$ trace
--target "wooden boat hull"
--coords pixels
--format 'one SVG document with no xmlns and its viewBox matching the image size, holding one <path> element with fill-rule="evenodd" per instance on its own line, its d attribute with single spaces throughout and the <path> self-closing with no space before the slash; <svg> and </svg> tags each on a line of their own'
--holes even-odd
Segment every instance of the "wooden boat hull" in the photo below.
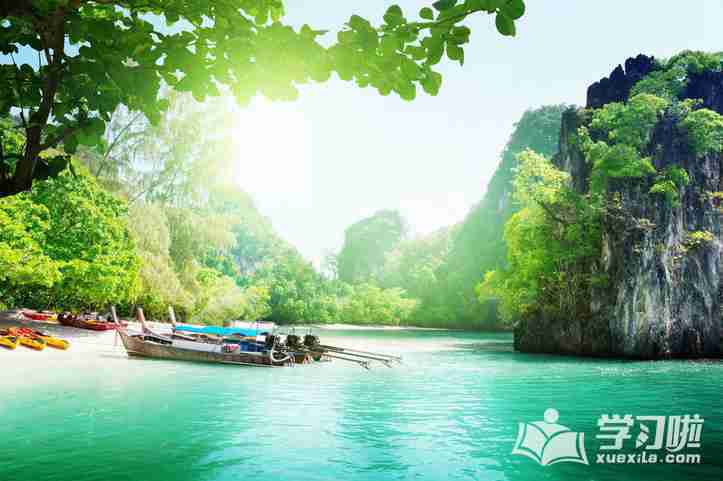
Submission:
<svg viewBox="0 0 723 481">
<path fill-rule="evenodd" d="M 213 363 L 260 367 L 282 367 L 288 362 L 272 360 L 268 353 L 252 353 L 248 352 L 232 353 L 213 352 L 194 350 L 176 347 L 170 344 L 148 341 L 144 339 L 150 336 L 128 334 L 124 329 L 118 329 L 122 342 L 129 356 L 195 362 Z"/>
</svg>

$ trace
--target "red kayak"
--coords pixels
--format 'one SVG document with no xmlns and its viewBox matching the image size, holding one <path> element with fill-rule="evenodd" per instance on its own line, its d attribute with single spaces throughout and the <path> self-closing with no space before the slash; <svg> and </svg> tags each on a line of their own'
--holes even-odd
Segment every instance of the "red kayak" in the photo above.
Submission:
<svg viewBox="0 0 723 481">
<path fill-rule="evenodd" d="M 63 313 L 58 316 L 58 320 L 62 325 L 79 328 L 98 331 L 104 331 L 116 329 L 117 325 L 113 322 L 109 322 L 92 319 L 87 319 L 67 313 Z"/>
<path fill-rule="evenodd" d="M 22 311 L 23 316 L 29 319 L 38 321 L 42 321 L 55 320 L 58 316 L 54 313 L 47 312 L 27 311 Z"/>
</svg>

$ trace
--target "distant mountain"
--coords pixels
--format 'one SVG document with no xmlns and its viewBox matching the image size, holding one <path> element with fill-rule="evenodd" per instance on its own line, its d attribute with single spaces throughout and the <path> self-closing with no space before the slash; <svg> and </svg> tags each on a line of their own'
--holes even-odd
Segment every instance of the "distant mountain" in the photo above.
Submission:
<svg viewBox="0 0 723 481">
<path fill-rule="evenodd" d="M 457 229 L 452 239 L 450 251 L 446 260 L 438 269 L 437 275 L 439 291 L 430 305 L 423 305 L 420 310 L 435 314 L 424 320 L 425 324 L 450 323 L 464 327 L 485 328 L 497 326 L 495 306 L 480 304 L 475 293 L 475 288 L 487 272 L 505 264 L 505 243 L 503 239 L 504 224 L 517 209 L 511 200 L 512 181 L 517 163 L 516 155 L 526 149 L 531 149 L 550 158 L 557 153 L 562 113 L 570 107 L 563 104 L 542 107 L 527 111 L 523 114 L 502 153 L 500 163 L 492 178 L 480 203 L 474 207 Z"/>
</svg>

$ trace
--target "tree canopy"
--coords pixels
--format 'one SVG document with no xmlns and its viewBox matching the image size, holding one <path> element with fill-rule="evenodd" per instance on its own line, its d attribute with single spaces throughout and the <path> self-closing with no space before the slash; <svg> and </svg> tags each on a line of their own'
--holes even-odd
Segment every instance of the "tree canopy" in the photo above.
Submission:
<svg viewBox="0 0 723 481">
<path fill-rule="evenodd" d="M 376 213 L 371 217 L 360 220 L 346 229 L 344 244 L 337 257 L 337 266 L 339 279 L 346 282 L 355 283 L 377 279 L 386 260 L 386 255 L 394 249 L 404 237 L 407 229 L 404 220 L 398 211 L 384 210 Z"/>
<path fill-rule="evenodd" d="M 134 296 L 138 286 L 136 281 L 139 263 L 125 218 L 126 206 L 114 196 L 101 188 L 93 178 L 81 170 L 77 177 L 66 172 L 54 179 L 37 183 L 30 192 L 0 201 L 0 297 L 10 305 L 32 305 L 83 308 L 125 301 Z"/>
<path fill-rule="evenodd" d="M 74 153 L 78 145 L 95 145 L 100 143 L 110 118 L 120 104 L 142 113 L 155 125 L 169 104 L 160 94 L 164 86 L 180 92 L 191 92 L 197 100 L 218 94 L 221 85 L 227 86 L 241 103 L 260 93 L 271 99 L 295 99 L 298 84 L 327 81 L 334 72 L 342 79 L 377 89 L 383 96 L 393 91 L 406 100 L 414 99 L 418 87 L 435 96 L 441 85 L 441 75 L 433 69 L 445 54 L 452 60 L 464 63 L 464 44 L 469 43 L 470 29 L 460 24 L 470 15 L 483 12 L 494 16 L 497 29 L 503 35 L 515 35 L 515 21 L 525 13 L 524 0 L 439 0 L 418 12 L 419 19 L 408 18 L 396 4 L 387 9 L 379 26 L 355 14 L 337 32 L 336 41 L 325 47 L 321 39 L 327 32 L 305 25 L 298 29 L 283 24 L 284 7 L 280 0 L 0 0 L 0 53 L 13 60 L 0 66 L 0 117 L 17 111 L 27 140 L 21 151 L 4 152 L 0 162 L 0 197 L 29 189 L 34 179 L 56 175 L 69 161 L 64 153 L 42 160 L 39 153 L 62 143 L 67 154 Z"/>
</svg>

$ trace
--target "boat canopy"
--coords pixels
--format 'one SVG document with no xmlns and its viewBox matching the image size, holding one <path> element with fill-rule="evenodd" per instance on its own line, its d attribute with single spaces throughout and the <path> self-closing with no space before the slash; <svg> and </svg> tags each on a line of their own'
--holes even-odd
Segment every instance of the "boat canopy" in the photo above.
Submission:
<svg viewBox="0 0 723 481">
<path fill-rule="evenodd" d="M 214 326 L 199 326 L 176 324 L 173 330 L 178 331 L 189 332 L 203 334 L 209 334 L 223 336 L 239 335 L 244 336 L 256 336 L 256 335 L 267 331 L 262 329 L 252 328 L 226 327 Z"/>
</svg>

